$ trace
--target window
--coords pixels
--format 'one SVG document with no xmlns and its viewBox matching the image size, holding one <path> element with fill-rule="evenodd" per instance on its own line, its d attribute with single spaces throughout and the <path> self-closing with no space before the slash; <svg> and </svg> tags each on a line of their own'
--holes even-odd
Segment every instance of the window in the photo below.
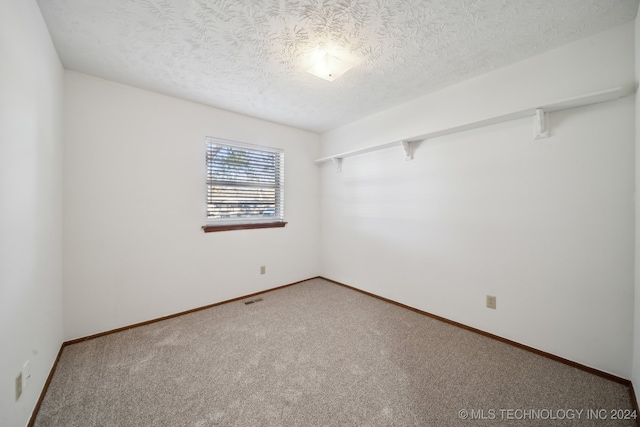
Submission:
<svg viewBox="0 0 640 427">
<path fill-rule="evenodd" d="M 283 150 L 230 141 L 211 137 L 206 137 L 207 149 L 206 157 L 207 169 L 207 203 L 206 224 L 203 228 L 205 232 L 252 228 L 284 227 L 284 154 Z"/>
</svg>

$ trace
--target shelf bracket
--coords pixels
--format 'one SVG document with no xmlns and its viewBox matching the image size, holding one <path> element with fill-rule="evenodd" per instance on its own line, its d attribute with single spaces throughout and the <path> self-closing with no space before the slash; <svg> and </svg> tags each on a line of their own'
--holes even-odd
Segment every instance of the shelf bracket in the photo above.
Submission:
<svg viewBox="0 0 640 427">
<path fill-rule="evenodd" d="M 402 146 L 405 152 L 405 161 L 413 160 L 414 156 L 414 148 L 415 142 L 411 141 L 401 141 Z"/>
<path fill-rule="evenodd" d="M 331 159 L 333 163 L 336 168 L 337 172 L 341 172 L 342 170 L 342 163 L 343 159 L 341 158 L 334 158 L 336 157 L 332 158 Z"/>
<path fill-rule="evenodd" d="M 548 113 L 545 113 L 542 108 L 538 108 L 535 112 L 534 121 L 534 139 L 539 139 L 548 138 L 550 135 L 548 117 Z"/>
</svg>

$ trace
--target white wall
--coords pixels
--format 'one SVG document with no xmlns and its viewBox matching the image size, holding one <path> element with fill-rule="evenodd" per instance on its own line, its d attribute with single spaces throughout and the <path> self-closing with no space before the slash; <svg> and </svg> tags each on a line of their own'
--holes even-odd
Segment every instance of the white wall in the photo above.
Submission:
<svg viewBox="0 0 640 427">
<path fill-rule="evenodd" d="M 0 343 L 0 424 L 8 426 L 26 425 L 62 343 L 61 231 L 62 227 L 62 154 L 61 119 L 63 71 L 36 3 L 32 0 L 3 0 L 0 4 Z M 21 398 L 15 402 L 14 381 L 26 360 L 30 361 L 32 378 Z"/>
<path fill-rule="evenodd" d="M 640 225 L 640 201 L 638 194 L 638 189 L 640 189 L 640 172 L 638 169 L 640 166 L 640 97 L 636 93 L 635 114 L 636 168 L 635 184 L 636 188 L 635 235 L 635 305 L 633 372 L 632 379 L 639 407 L 640 405 Z M 636 82 L 640 81 L 640 14 L 636 16 L 635 25 L 635 62 Z"/>
<path fill-rule="evenodd" d="M 312 161 L 319 153 L 318 135 L 130 87 L 67 70 L 65 80 L 65 130 L 64 207 L 64 267 L 65 339 L 73 339 L 267 289 L 318 275 L 319 205 L 319 174 Z M 288 224 L 285 228 L 204 233 L 201 228 L 205 219 L 205 141 L 207 135 L 285 149 L 285 218 Z M 266 275 L 259 275 L 260 265 L 266 265 Z"/>
<path fill-rule="evenodd" d="M 404 162 L 401 148 L 394 148 L 345 159 L 339 174 L 330 163 L 321 166 L 321 275 L 524 344 L 630 379 L 632 362 L 634 210 L 634 101 L 632 96 L 616 101 L 550 114 L 552 138 L 533 141 L 533 119 L 522 119 L 424 142 L 417 148 L 414 161 Z M 421 134 L 451 126 L 620 85 L 634 83 L 634 29 L 631 23 L 462 83 L 322 135 L 322 156 Z M 497 295 L 498 310 L 485 309 L 486 294 Z"/>
</svg>

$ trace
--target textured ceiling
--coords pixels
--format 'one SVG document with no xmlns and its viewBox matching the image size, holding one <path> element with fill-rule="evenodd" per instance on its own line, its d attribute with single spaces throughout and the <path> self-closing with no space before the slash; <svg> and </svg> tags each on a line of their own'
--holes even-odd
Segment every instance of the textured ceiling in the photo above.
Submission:
<svg viewBox="0 0 640 427">
<path fill-rule="evenodd" d="M 316 132 L 323 132 L 463 80 L 632 20 L 638 7 L 637 0 L 37 0 L 65 68 L 260 118 Z M 327 82 L 305 72 L 311 66 L 309 58 L 323 49 L 350 59 L 358 64 L 335 82 Z"/>
</svg>

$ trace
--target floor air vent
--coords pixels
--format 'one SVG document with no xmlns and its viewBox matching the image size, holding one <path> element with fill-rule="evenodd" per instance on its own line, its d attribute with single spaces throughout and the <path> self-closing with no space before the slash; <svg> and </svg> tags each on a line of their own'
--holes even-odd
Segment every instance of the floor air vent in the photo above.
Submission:
<svg viewBox="0 0 640 427">
<path fill-rule="evenodd" d="M 262 301 L 264 300 L 261 298 L 260 298 L 253 300 L 245 301 L 244 304 L 247 305 L 255 303 Z"/>
</svg>

